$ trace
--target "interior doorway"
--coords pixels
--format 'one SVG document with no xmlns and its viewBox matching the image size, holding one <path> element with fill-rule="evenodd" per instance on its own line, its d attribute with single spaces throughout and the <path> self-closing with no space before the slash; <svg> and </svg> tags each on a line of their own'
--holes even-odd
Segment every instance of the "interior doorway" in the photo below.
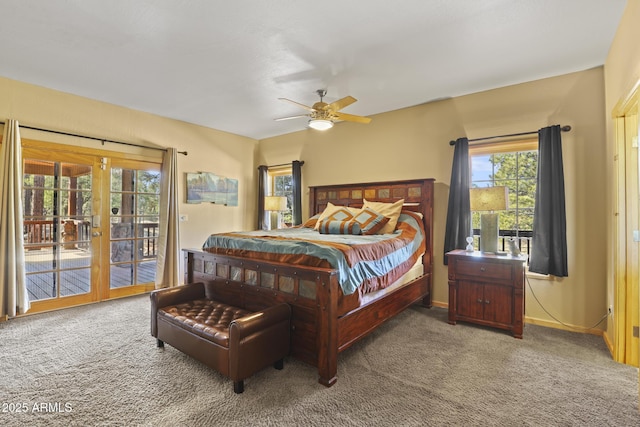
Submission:
<svg viewBox="0 0 640 427">
<path fill-rule="evenodd" d="M 618 103 L 613 113 L 615 126 L 616 143 L 614 160 L 616 173 L 615 228 L 614 255 L 614 298 L 613 305 L 614 339 L 613 357 L 616 361 L 635 366 L 639 366 L 640 342 L 638 335 L 638 327 L 640 323 L 640 294 L 639 290 L 640 276 L 640 153 L 638 146 L 638 106 L 640 95 L 638 84 L 626 98 Z"/>
</svg>

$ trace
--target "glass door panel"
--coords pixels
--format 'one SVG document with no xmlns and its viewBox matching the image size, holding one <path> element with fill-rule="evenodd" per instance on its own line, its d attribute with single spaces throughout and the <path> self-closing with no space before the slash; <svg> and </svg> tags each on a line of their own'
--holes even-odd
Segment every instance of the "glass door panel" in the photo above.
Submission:
<svg viewBox="0 0 640 427">
<path fill-rule="evenodd" d="M 160 172 L 157 166 L 151 167 L 142 164 L 135 168 L 112 165 L 110 181 L 110 289 L 114 289 L 142 285 L 149 286 L 155 282 L 159 214 Z"/>
<path fill-rule="evenodd" d="M 24 170 L 23 183 L 23 230 L 25 245 L 25 259 L 27 286 L 30 301 L 54 300 L 71 296 L 91 294 L 92 250 L 90 230 L 93 198 L 92 196 L 93 162 L 90 157 L 84 162 L 45 161 L 25 156 L 23 166 Z"/>
</svg>

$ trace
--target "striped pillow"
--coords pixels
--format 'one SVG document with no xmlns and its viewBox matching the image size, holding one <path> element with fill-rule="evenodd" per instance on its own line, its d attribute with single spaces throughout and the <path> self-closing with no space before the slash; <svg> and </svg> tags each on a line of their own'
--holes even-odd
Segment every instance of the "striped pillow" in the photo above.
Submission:
<svg viewBox="0 0 640 427">
<path fill-rule="evenodd" d="M 318 231 L 322 234 L 351 234 L 356 235 L 361 234 L 361 230 L 360 225 L 357 221 L 351 220 L 346 220 L 342 221 L 336 220 L 330 220 L 327 219 L 319 221 Z"/>
<path fill-rule="evenodd" d="M 357 213 L 353 219 L 360 224 L 361 232 L 364 235 L 371 235 L 376 234 L 388 223 L 390 219 L 370 208 L 363 208 Z"/>
</svg>

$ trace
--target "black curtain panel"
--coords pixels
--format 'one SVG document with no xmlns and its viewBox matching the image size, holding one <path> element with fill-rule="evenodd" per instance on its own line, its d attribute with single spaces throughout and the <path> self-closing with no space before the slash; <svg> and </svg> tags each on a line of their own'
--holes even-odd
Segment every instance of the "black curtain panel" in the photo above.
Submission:
<svg viewBox="0 0 640 427">
<path fill-rule="evenodd" d="M 258 196 L 257 207 L 258 205 L 257 214 L 257 230 L 266 230 L 269 228 L 268 225 L 267 218 L 265 210 L 265 201 L 266 191 L 268 180 L 268 166 L 264 165 L 260 165 L 258 168 Z"/>
<path fill-rule="evenodd" d="M 471 216 L 469 191 L 470 181 L 469 146 L 468 139 L 466 137 L 457 139 L 455 146 L 449 193 L 448 207 L 445 234 L 444 254 L 454 249 L 463 249 L 467 246 L 466 237 L 471 236 Z M 443 261 L 446 266 L 448 262 L 446 254 Z"/>
<path fill-rule="evenodd" d="M 559 124 L 545 128 L 538 131 L 539 139 L 537 179 L 533 226 L 532 248 L 530 256 L 529 271 L 563 277 L 568 277 L 566 229 L 565 196 L 561 136 L 561 129 Z"/>
<path fill-rule="evenodd" d="M 302 196 L 301 185 L 301 168 L 304 163 L 296 160 L 292 162 L 292 167 L 293 207 L 293 225 L 300 225 L 302 222 L 302 217 L 301 200 Z"/>
</svg>

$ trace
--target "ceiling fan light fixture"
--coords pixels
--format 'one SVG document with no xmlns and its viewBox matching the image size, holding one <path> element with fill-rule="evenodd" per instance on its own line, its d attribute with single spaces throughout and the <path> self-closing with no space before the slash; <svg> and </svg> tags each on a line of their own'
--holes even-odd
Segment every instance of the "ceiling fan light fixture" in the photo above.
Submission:
<svg viewBox="0 0 640 427">
<path fill-rule="evenodd" d="M 325 119 L 312 119 L 308 121 L 308 126 L 313 129 L 321 131 L 327 130 L 333 127 L 334 124 L 333 121 Z"/>
</svg>

